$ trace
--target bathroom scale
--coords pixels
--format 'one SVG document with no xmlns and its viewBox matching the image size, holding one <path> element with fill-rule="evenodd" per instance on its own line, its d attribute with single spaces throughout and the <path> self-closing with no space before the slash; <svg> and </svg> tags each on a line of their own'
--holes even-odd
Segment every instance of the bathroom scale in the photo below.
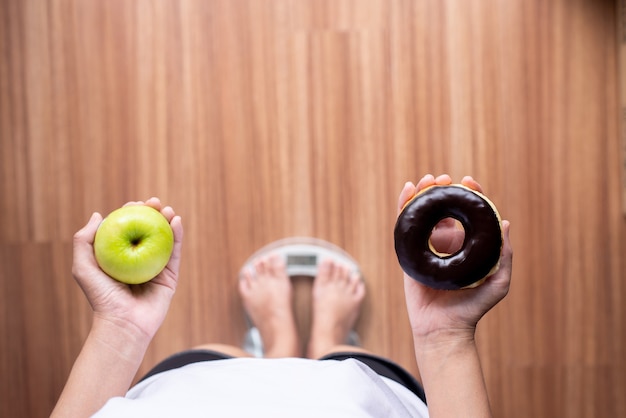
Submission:
<svg viewBox="0 0 626 418">
<path fill-rule="evenodd" d="M 360 272 L 359 264 L 346 251 L 331 243 L 320 239 L 308 237 L 290 237 L 273 242 L 263 247 L 251 255 L 242 266 L 242 271 L 247 269 L 254 271 L 254 261 L 259 257 L 271 254 L 277 254 L 284 258 L 288 277 L 315 277 L 318 271 L 318 267 L 321 261 L 328 259 L 349 267 L 352 272 Z M 258 330 L 247 318 L 248 328 L 244 340 L 243 349 L 257 357 L 263 357 L 263 344 Z M 358 334 L 353 330 L 349 335 L 346 344 L 360 346 Z"/>
</svg>

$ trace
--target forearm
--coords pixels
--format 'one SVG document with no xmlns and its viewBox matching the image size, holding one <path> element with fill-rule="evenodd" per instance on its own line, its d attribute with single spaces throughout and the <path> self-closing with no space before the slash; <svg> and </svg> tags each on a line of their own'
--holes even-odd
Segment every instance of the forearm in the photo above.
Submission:
<svg viewBox="0 0 626 418">
<path fill-rule="evenodd" d="M 473 336 L 461 338 L 443 339 L 435 341 L 425 341 L 415 338 L 415 352 L 428 403 L 430 417 L 491 417 L 491 413 L 487 391 L 476 345 Z"/>
<path fill-rule="evenodd" d="M 104 319 L 95 318 L 91 330 L 79 355 L 75 362 L 63 391 L 52 414 L 53 417 L 82 416 L 89 416 L 101 408 L 112 397 L 125 395 L 142 361 L 151 338 L 133 330 L 126 329 Z"/>
</svg>

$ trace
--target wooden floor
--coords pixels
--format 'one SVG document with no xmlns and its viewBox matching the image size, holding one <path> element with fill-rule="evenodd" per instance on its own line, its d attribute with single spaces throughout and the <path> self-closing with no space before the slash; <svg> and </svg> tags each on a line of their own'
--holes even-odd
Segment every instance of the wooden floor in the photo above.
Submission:
<svg viewBox="0 0 626 418">
<path fill-rule="evenodd" d="M 158 196 L 182 215 L 186 233 L 180 285 L 169 314 L 149 350 L 140 374 L 169 354 L 207 341 L 241 344 L 245 323 L 236 288 L 237 270 L 251 253 L 271 241 L 290 236 L 314 236 L 341 246 L 359 261 L 370 290 L 358 328 L 364 345 L 417 373 L 404 305 L 402 282 L 392 243 L 396 198 L 405 181 L 430 173 L 473 174 L 512 225 L 514 280 L 510 295 L 479 325 L 478 338 L 494 413 L 502 417 L 626 417 L 626 261 L 626 226 L 621 196 L 616 7 L 613 1 L 585 0 L 438 1 L 380 0 L 191 0 L 187 1 L 1 0 L 0 13 L 0 417 L 43 417 L 50 413 L 90 325 L 90 309 L 71 276 L 71 238 L 95 210 L 105 214 L 129 200 Z"/>
</svg>

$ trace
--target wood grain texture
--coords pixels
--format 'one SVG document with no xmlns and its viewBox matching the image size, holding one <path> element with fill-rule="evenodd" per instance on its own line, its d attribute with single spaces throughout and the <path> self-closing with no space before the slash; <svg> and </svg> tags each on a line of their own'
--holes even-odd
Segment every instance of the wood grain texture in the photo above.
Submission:
<svg viewBox="0 0 626 418">
<path fill-rule="evenodd" d="M 427 172 L 474 175 L 511 225 L 515 255 L 514 282 L 508 298 L 485 317 L 478 330 L 478 340 L 495 415 L 510 417 L 573 417 L 626 416 L 625 326 L 626 228 L 620 205 L 616 2 L 589 0 L 436 1 L 382 0 L 270 0 L 152 1 L 2 0 L 0 8 L 0 416 L 48 416 L 90 326 L 90 309 L 71 277 L 71 239 L 94 210 L 105 214 L 127 201 L 159 196 L 182 215 L 186 233 L 180 285 L 168 316 L 150 348 L 140 373 L 173 352 L 210 341 L 240 344 L 246 326 L 236 288 L 238 269 L 251 253 L 267 243 L 289 236 L 315 236 L 343 247 L 360 262 L 370 291 L 358 327 L 364 346 L 389 357 L 416 373 L 399 269 L 392 239 L 397 194 L 406 180 L 415 181 Z"/>
</svg>

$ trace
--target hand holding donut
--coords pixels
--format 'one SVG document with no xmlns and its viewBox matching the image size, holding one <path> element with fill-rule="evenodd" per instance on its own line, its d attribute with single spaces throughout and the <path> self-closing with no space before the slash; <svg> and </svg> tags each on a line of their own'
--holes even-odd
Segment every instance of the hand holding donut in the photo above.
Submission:
<svg viewBox="0 0 626 418">
<path fill-rule="evenodd" d="M 439 289 L 424 285 L 405 273 L 404 277 L 406 301 L 414 337 L 426 337 L 444 334 L 458 334 L 472 338 L 476 325 L 482 316 L 508 294 L 511 275 L 512 253 L 509 238 L 509 221 L 502 221 L 502 246 L 498 269 L 479 286 L 452 291 Z M 458 246 L 463 239 L 464 232 L 454 227 L 453 222 L 445 221 L 437 224 L 430 238 L 431 245 L 438 251 L 445 252 Z M 448 186 L 453 183 L 448 175 L 442 175 L 436 178 L 431 175 L 426 175 L 415 185 L 407 181 L 398 199 L 398 215 L 407 203 L 420 192 L 432 186 Z M 481 185 L 468 176 L 463 178 L 461 185 L 482 193 Z"/>
</svg>

